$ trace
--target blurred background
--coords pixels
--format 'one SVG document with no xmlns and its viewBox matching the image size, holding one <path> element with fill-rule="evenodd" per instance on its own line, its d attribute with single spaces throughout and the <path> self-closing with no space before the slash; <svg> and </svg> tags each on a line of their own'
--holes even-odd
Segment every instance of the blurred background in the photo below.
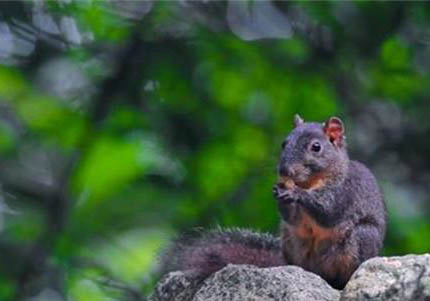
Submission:
<svg viewBox="0 0 430 301">
<path fill-rule="evenodd" d="M 221 1 L 37 1 L 0 1 L 0 300 L 62 301 L 111 300 L 144 300 L 158 278 L 156 259 L 162 247 L 177 234 L 188 230 L 236 226 L 277 233 L 279 218 L 271 190 L 276 178 L 276 166 L 282 140 L 291 129 L 293 115 L 298 112 L 307 120 L 322 121 L 334 114 L 345 120 L 350 156 L 365 163 L 374 171 L 384 192 L 388 207 L 389 223 L 384 255 L 428 252 L 430 248 L 430 105 L 430 3 L 317 2 Z"/>
</svg>

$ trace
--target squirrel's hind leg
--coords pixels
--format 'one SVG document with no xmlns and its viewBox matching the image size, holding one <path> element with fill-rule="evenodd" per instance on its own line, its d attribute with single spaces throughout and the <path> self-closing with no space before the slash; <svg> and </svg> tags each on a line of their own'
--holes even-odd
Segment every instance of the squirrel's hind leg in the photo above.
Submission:
<svg viewBox="0 0 430 301">
<path fill-rule="evenodd" d="M 315 271 L 325 279 L 336 289 L 343 289 L 353 273 L 359 266 L 363 262 L 369 258 L 377 256 L 382 245 L 382 236 L 381 231 L 373 225 L 365 224 L 356 225 L 354 229 L 344 231 L 345 239 L 337 243 L 337 245 L 321 258 L 322 263 L 320 266 L 319 271 Z"/>
</svg>

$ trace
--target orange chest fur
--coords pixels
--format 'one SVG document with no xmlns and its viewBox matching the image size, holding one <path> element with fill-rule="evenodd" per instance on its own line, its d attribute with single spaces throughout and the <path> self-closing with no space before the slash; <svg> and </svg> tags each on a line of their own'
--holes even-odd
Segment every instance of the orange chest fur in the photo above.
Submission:
<svg viewBox="0 0 430 301">
<path fill-rule="evenodd" d="M 338 231 L 334 228 L 327 228 L 320 225 L 304 210 L 301 210 L 299 218 L 295 224 L 291 229 L 295 236 L 305 242 L 309 252 L 312 253 L 316 252 L 319 248 L 322 242 L 328 242 L 334 240 L 338 237 Z"/>
</svg>

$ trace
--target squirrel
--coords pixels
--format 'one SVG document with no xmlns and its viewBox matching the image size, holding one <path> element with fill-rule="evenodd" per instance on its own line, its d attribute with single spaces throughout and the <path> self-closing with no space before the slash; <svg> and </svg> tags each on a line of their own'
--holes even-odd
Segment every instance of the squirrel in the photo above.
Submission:
<svg viewBox="0 0 430 301">
<path fill-rule="evenodd" d="M 278 180 L 273 189 L 273 195 L 277 202 L 281 217 L 280 238 L 244 229 L 221 229 L 209 231 L 197 237 L 180 238 L 161 256 L 161 271 L 166 272 L 177 270 L 185 271 L 195 279 L 202 280 L 228 264 L 249 264 L 261 267 L 269 267 L 285 265 L 295 265 L 319 275 L 336 289 L 343 289 L 352 274 L 362 262 L 378 255 L 383 245 L 386 227 L 386 210 L 383 198 L 374 176 L 363 164 L 349 159 L 346 147 L 343 122 L 338 117 L 330 117 L 325 123 L 306 122 L 297 114 L 294 119 L 294 128 L 282 143 L 282 150 L 278 167 Z"/>
</svg>

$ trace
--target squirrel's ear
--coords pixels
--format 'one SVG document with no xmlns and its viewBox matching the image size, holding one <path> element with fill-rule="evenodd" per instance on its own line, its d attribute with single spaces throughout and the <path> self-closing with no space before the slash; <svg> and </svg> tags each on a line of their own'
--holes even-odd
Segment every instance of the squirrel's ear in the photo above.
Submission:
<svg viewBox="0 0 430 301">
<path fill-rule="evenodd" d="M 300 114 L 295 114 L 294 119 L 294 127 L 297 127 L 303 124 L 304 122 L 304 120 L 298 115 Z"/>
<path fill-rule="evenodd" d="M 342 120 L 337 117 L 330 117 L 329 120 L 324 123 L 323 128 L 324 132 L 332 143 L 337 146 L 342 146 L 343 141 L 344 137 L 344 126 Z"/>
</svg>

